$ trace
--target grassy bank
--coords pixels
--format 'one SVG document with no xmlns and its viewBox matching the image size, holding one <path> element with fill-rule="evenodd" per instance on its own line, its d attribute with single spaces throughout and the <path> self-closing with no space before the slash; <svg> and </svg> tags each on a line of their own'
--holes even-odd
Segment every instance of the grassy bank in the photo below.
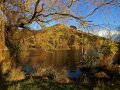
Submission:
<svg viewBox="0 0 120 90">
<path fill-rule="evenodd" d="M 51 80 L 46 80 L 41 77 L 33 77 L 29 78 L 31 77 L 28 78 L 20 81 L 16 81 L 8 82 L 0 83 L 0 90 L 119 90 L 120 88 L 119 89 L 120 81 L 120 77 L 117 77 L 113 79 L 100 79 L 92 78 L 94 79 L 86 78 L 88 79 L 82 78 L 81 79 L 77 81 L 73 81 L 70 83 L 58 83 Z"/>
</svg>

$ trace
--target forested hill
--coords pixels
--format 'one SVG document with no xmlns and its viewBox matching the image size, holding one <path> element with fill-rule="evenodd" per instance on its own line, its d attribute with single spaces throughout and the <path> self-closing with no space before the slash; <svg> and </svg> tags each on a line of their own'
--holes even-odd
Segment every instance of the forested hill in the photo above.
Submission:
<svg viewBox="0 0 120 90">
<path fill-rule="evenodd" d="M 102 47 L 103 46 L 109 45 L 108 44 L 109 40 L 104 39 L 106 38 L 99 37 L 95 35 L 88 33 L 82 32 L 81 30 L 77 30 L 73 27 L 68 27 L 62 24 L 57 24 L 57 25 L 49 27 L 47 27 L 39 31 L 29 30 L 16 30 L 16 31 L 13 36 L 12 38 L 14 39 L 14 43 L 18 46 L 19 46 L 21 50 L 32 49 L 39 49 L 37 48 L 48 50 L 56 50 L 60 49 L 62 50 L 75 49 L 77 50 L 83 48 L 88 49 L 93 48 L 94 45 L 94 49 L 98 49 Z"/>
</svg>

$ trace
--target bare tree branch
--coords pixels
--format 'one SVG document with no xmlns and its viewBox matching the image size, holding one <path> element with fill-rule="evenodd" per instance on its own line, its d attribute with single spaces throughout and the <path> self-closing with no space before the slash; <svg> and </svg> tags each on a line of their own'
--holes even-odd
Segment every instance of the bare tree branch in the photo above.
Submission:
<svg viewBox="0 0 120 90">
<path fill-rule="evenodd" d="M 35 7 L 33 16 L 32 17 L 29 22 L 30 23 L 31 23 L 33 19 L 34 19 L 37 13 L 37 8 L 41 0 L 37 0 Z"/>
<path fill-rule="evenodd" d="M 73 4 L 75 2 L 80 0 L 73 0 L 69 3 L 68 8 L 70 8 Z"/>
<path fill-rule="evenodd" d="M 89 14 L 82 18 L 84 19 L 92 15 L 100 8 L 106 5 L 108 5 L 115 1 L 116 0 L 111 0 L 111 1 L 103 4 L 97 7 Z"/>
<path fill-rule="evenodd" d="M 46 14 L 42 14 L 36 15 L 36 17 L 40 16 L 47 17 L 55 15 L 58 15 L 70 17 L 80 20 L 84 19 L 82 17 L 78 17 L 71 14 L 63 13 L 52 13 L 45 15 Z"/>
</svg>

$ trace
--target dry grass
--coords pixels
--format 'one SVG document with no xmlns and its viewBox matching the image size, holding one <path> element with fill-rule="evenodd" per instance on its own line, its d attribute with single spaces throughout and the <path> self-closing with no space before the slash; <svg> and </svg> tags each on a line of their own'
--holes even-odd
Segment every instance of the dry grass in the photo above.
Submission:
<svg viewBox="0 0 120 90">
<path fill-rule="evenodd" d="M 8 81 L 14 81 L 21 80 L 25 79 L 25 76 L 23 70 L 22 72 L 20 67 L 18 67 L 16 68 L 11 69 L 11 70 L 8 77 L 7 78 Z"/>
<path fill-rule="evenodd" d="M 39 68 L 36 73 L 35 73 L 31 75 L 35 77 L 36 76 L 44 77 L 42 78 L 46 80 L 52 79 L 54 82 L 64 83 L 68 83 L 72 82 L 68 79 L 67 74 L 67 70 L 65 69 L 58 71 L 51 67 L 41 67 L 43 68 Z"/>
<path fill-rule="evenodd" d="M 105 78 L 109 78 L 109 76 L 104 72 L 102 71 L 97 73 L 96 72 L 95 77 L 98 78 L 102 79 Z"/>
</svg>

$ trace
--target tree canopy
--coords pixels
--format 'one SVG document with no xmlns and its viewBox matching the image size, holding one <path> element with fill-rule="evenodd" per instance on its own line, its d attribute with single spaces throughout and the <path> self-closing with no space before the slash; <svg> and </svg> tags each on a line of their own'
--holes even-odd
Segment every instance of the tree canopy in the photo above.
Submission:
<svg viewBox="0 0 120 90">
<path fill-rule="evenodd" d="M 103 6 L 108 5 L 113 5 L 118 6 L 120 5 L 119 0 L 83 0 L 85 1 L 81 0 L 1 0 L 0 2 L 1 10 L 4 14 L 7 20 L 6 25 L 7 26 L 12 27 L 10 26 L 22 27 L 22 28 L 31 23 L 35 21 L 36 22 L 41 25 L 41 24 L 46 23 L 48 23 L 54 20 L 58 20 L 61 19 L 66 20 L 64 19 L 69 19 L 73 18 L 79 21 L 80 22 L 85 21 L 85 17 L 86 18 L 94 14 L 97 10 Z M 85 4 L 89 4 L 95 7 L 93 8 L 92 8 L 91 12 L 86 15 L 83 15 L 78 12 L 75 13 L 75 10 L 79 10 L 78 9 L 83 7 Z"/>
</svg>

